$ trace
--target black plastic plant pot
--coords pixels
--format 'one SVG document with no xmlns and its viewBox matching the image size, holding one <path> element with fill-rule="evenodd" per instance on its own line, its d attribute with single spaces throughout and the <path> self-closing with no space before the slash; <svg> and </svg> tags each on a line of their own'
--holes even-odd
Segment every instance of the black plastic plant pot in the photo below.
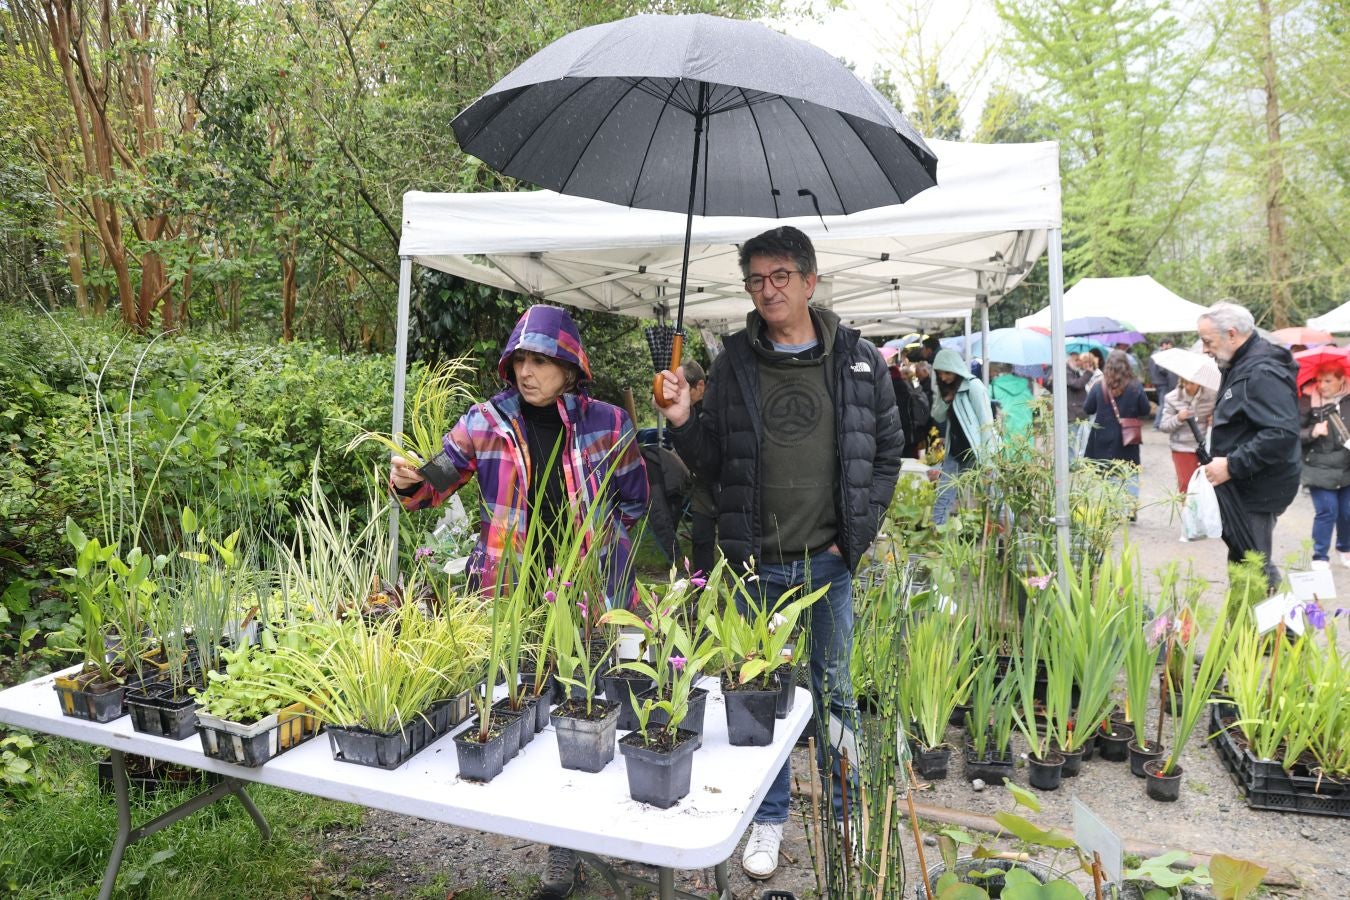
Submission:
<svg viewBox="0 0 1350 900">
<path fill-rule="evenodd" d="M 155 687 L 150 689 L 124 692 L 124 709 L 131 716 L 133 731 L 163 736 L 162 726 L 158 707 L 155 700 L 162 691 L 163 687 Z"/>
<path fill-rule="evenodd" d="M 153 759 L 132 754 L 125 754 L 124 761 L 129 789 L 139 789 L 147 793 L 153 793 L 165 786 L 163 777 L 165 765 Z M 103 793 L 110 795 L 116 793 L 111 755 L 100 759 L 97 763 L 97 779 L 99 790 Z"/>
<path fill-rule="evenodd" d="M 776 721 L 775 710 L 780 689 L 775 676 L 769 689 L 756 689 L 752 687 L 732 686 L 724 679 L 722 683 L 729 744 L 733 746 L 767 746 L 773 742 Z"/>
<path fill-rule="evenodd" d="M 612 702 L 596 702 L 590 717 L 585 717 L 585 701 L 570 701 L 558 707 L 552 714 L 551 721 L 555 729 L 561 766 L 566 769 L 595 773 L 605 768 L 614 759 L 620 703 Z"/>
<path fill-rule="evenodd" d="M 639 724 L 634 706 L 634 699 L 652 689 L 654 685 L 653 680 L 637 673 L 625 673 L 600 677 L 600 681 L 606 700 L 620 704 L 617 725 L 618 730 L 631 731 L 637 728 Z"/>
<path fill-rule="evenodd" d="M 1128 744 L 1128 754 L 1131 773 L 1138 777 L 1145 777 L 1144 765 L 1149 761 L 1159 759 L 1163 754 L 1166 748 L 1154 742 L 1146 741 L 1143 747 L 1137 740 L 1131 740 Z"/>
<path fill-rule="evenodd" d="M 1005 777 L 1011 781 L 1014 776 L 1015 764 L 1014 757 L 1010 750 L 998 754 L 990 750 L 978 755 L 969 745 L 964 752 L 963 774 L 967 781 L 979 779 L 990 785 L 1000 785 Z"/>
<path fill-rule="evenodd" d="M 175 696 L 172 688 L 166 688 L 155 700 L 159 722 L 159 734 L 172 740 L 183 740 L 196 733 L 197 717 L 197 706 L 195 698 L 187 694 Z"/>
<path fill-rule="evenodd" d="M 467 690 L 454 696 L 435 701 L 429 705 L 426 716 L 433 740 L 445 735 L 467 719 L 471 708 L 471 692 Z"/>
<path fill-rule="evenodd" d="M 1044 760 L 1033 754 L 1028 755 L 1028 781 L 1031 786 L 1040 790 L 1049 791 L 1057 790 L 1061 786 L 1063 763 L 1063 757 L 1058 751 L 1048 751 Z"/>
<path fill-rule="evenodd" d="M 384 769 L 394 769 L 408 761 L 426 740 L 416 737 L 423 727 L 420 718 L 408 722 L 401 728 L 391 732 L 378 732 L 359 727 L 345 727 L 330 725 L 327 731 L 334 760 Z"/>
<path fill-rule="evenodd" d="M 968 705 L 957 704 L 953 708 L 952 712 L 949 717 L 949 725 L 956 727 L 960 727 L 965 724 L 967 715 L 972 708 Z"/>
<path fill-rule="evenodd" d="M 491 721 L 494 727 L 500 722 L 503 728 L 504 734 L 503 748 L 504 752 L 504 762 L 510 762 L 518 754 L 522 747 L 522 732 L 524 728 L 524 719 L 522 715 L 507 709 L 494 707 L 491 711 Z"/>
<path fill-rule="evenodd" d="M 946 779 L 949 767 L 951 754 L 951 747 L 942 746 L 931 748 L 926 748 L 916 743 L 911 743 L 911 749 L 915 771 L 918 776 L 930 781 Z"/>
<path fill-rule="evenodd" d="M 1183 771 L 1181 766 L 1175 766 L 1170 774 L 1162 773 L 1166 763 L 1164 759 L 1154 759 L 1144 763 L 1146 795 L 1155 801 L 1166 802 L 1173 802 L 1178 801 Z"/>
<path fill-rule="evenodd" d="M 1107 726 L 1110 730 L 1099 729 L 1097 739 L 1099 754 L 1102 760 L 1114 762 L 1123 762 L 1129 759 L 1128 744 L 1134 740 L 1134 729 L 1123 723 L 1112 722 Z"/>
<path fill-rule="evenodd" d="M 111 722 L 125 714 L 124 702 L 125 686 L 116 682 L 97 682 L 93 673 L 86 673 L 75 678 L 59 677 L 55 679 L 54 688 L 58 694 L 63 715 L 99 723 Z"/>
<path fill-rule="evenodd" d="M 702 747 L 708 690 L 701 688 L 693 688 L 690 693 L 685 717 L 678 728 L 692 732 L 696 735 L 694 751 Z M 649 718 L 649 728 L 663 727 L 670 719 L 664 710 L 654 709 Z M 654 695 L 655 687 L 638 698 L 641 700 Z"/>
<path fill-rule="evenodd" d="M 775 670 L 780 686 L 775 711 L 776 719 L 785 719 L 794 706 L 796 693 L 793 663 L 786 663 Z"/>
<path fill-rule="evenodd" d="M 1082 745 L 1082 762 L 1088 762 L 1095 756 L 1096 752 L 1097 742 L 1096 735 L 1092 734 Z"/>
<path fill-rule="evenodd" d="M 498 728 L 496 732 L 490 734 L 487 742 L 480 742 L 478 720 L 475 718 L 469 727 L 454 737 L 460 778 L 477 782 L 489 782 L 503 771 L 505 760 L 504 744 L 506 737 L 504 728 Z"/>
<path fill-rule="evenodd" d="M 518 727 L 518 750 L 522 750 L 534 739 L 535 731 L 537 699 L 526 694 L 522 696 L 520 707 L 512 710 L 509 705 L 509 698 L 504 698 L 493 704 L 492 709 L 494 713 L 501 712 L 517 715 L 520 719 Z"/>
<path fill-rule="evenodd" d="M 680 727 L 676 732 L 673 746 L 666 750 L 655 745 L 647 746 L 639 733 L 631 733 L 618 741 L 619 750 L 624 756 L 631 799 L 663 809 L 671 807 L 690 792 L 693 756 L 699 736 Z"/>
<path fill-rule="evenodd" d="M 1076 777 L 1081 773 L 1084 756 L 1084 750 L 1081 748 L 1072 751 L 1062 749 L 1058 751 L 1064 760 L 1062 770 L 1062 776 L 1066 778 L 1071 777 Z"/>
</svg>

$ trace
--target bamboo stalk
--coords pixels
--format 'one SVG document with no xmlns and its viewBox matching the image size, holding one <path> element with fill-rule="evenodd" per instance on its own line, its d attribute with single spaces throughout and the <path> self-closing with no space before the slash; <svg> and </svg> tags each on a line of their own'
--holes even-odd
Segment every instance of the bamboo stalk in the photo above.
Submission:
<svg viewBox="0 0 1350 900">
<path fill-rule="evenodd" d="M 928 879 L 928 872 L 922 838 L 919 827 L 913 799 L 913 786 L 916 780 L 911 762 L 906 760 L 906 767 L 909 777 L 909 789 L 906 793 L 909 814 L 916 845 L 916 851 L 919 859 L 920 873 L 923 883 L 926 900 L 933 900 L 932 889 Z"/>
<path fill-rule="evenodd" d="M 885 807 L 883 833 L 881 844 L 878 870 L 874 896 L 874 900 L 882 900 L 882 890 L 887 879 L 889 842 L 891 814 L 894 800 L 894 784 L 888 785 Z"/>
<path fill-rule="evenodd" d="M 843 850 L 843 863 L 846 868 L 852 868 L 851 840 L 850 829 L 851 822 L 849 795 L 848 790 L 849 780 L 848 776 L 849 764 L 847 750 L 841 748 L 840 754 L 841 794 L 843 817 L 841 827 Z"/>
<path fill-rule="evenodd" d="M 817 891 L 821 896 L 825 896 L 825 890 L 823 874 L 821 870 L 820 859 L 824 850 L 823 837 L 820 827 L 819 788 L 819 779 L 815 777 L 809 777 L 809 781 L 811 785 L 811 805 L 812 811 L 811 830 L 819 851 L 812 855 L 813 867 L 817 885 Z M 815 759 L 815 736 L 808 737 L 808 759 Z"/>
</svg>

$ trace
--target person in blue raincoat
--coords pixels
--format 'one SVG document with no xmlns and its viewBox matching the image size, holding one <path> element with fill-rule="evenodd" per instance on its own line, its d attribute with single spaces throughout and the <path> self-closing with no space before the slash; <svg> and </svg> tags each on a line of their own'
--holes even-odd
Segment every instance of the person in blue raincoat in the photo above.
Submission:
<svg viewBox="0 0 1350 900">
<path fill-rule="evenodd" d="M 933 524 L 943 524 L 947 519 L 956 498 L 952 480 L 960 473 L 984 461 L 992 450 L 995 440 L 992 409 L 987 391 L 983 383 L 973 377 L 966 363 L 956 351 L 944 348 L 935 357 L 933 365 L 937 383 L 932 406 L 932 417 L 943 435 L 946 454 L 939 470 L 931 471 L 929 477 L 938 480 L 939 486 L 933 509 Z"/>
</svg>

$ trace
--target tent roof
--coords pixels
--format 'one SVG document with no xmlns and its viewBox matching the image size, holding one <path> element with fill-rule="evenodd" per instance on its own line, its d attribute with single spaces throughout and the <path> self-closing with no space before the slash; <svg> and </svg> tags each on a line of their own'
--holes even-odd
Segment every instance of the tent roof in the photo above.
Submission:
<svg viewBox="0 0 1350 900">
<path fill-rule="evenodd" d="M 1147 333 L 1195 332 L 1197 317 L 1207 311 L 1206 307 L 1184 299 L 1163 286 L 1149 276 L 1108 278 L 1083 278 L 1063 295 L 1063 315 L 1065 320 L 1086 316 L 1109 316 L 1129 323 L 1136 330 Z M 1016 321 L 1016 327 L 1050 326 L 1050 310 L 1048 306 Z"/>
<path fill-rule="evenodd" d="M 732 217 L 694 217 L 685 320 L 717 329 L 739 327 L 749 307 L 737 261 L 737 243 L 779 224 L 792 224 L 813 237 L 822 279 L 814 300 L 870 334 L 899 334 L 921 321 L 964 316 L 983 298 L 996 303 L 1022 279 L 1045 248 L 1047 230 L 1061 225 L 1058 147 L 1055 143 L 985 145 L 930 141 L 939 159 L 938 185 L 906 203 L 845 216 L 778 220 Z M 630 208 L 544 191 L 505 193 L 444 194 L 413 192 L 405 193 L 400 254 L 426 266 L 550 302 L 649 318 L 675 308 L 686 219 L 682 214 Z"/>
<path fill-rule="evenodd" d="M 1310 318 L 1306 324 L 1310 327 L 1336 333 L 1350 332 L 1350 302 L 1347 302 L 1320 316 Z"/>
</svg>

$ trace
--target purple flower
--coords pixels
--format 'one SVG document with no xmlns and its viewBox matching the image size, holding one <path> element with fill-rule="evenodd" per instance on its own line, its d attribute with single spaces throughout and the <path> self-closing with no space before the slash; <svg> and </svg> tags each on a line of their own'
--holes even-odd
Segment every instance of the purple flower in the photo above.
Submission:
<svg viewBox="0 0 1350 900">
<path fill-rule="evenodd" d="M 1028 585 L 1038 590 L 1043 590 L 1047 588 L 1054 576 L 1053 572 L 1038 576 L 1030 577 L 1027 579 Z"/>
<path fill-rule="evenodd" d="M 686 658 L 678 656 L 669 656 L 669 662 L 671 666 L 677 673 L 681 672 L 685 669 L 687 661 Z"/>
<path fill-rule="evenodd" d="M 648 631 L 653 630 L 653 625 L 650 619 L 644 619 L 643 624 Z"/>
<path fill-rule="evenodd" d="M 690 561 L 688 557 L 683 557 L 683 563 L 685 571 L 688 572 L 690 569 Z"/>
<path fill-rule="evenodd" d="M 414 558 L 419 560 L 429 558 L 435 556 L 435 550 L 430 547 L 420 547 L 415 550 Z"/>
<path fill-rule="evenodd" d="M 700 575 L 695 575 L 690 578 L 690 583 L 696 588 L 701 589 L 705 587 L 707 583 L 707 579 L 699 576 Z"/>
<path fill-rule="evenodd" d="M 578 606 L 581 612 L 584 616 L 588 615 L 588 607 L 585 601 L 578 601 Z"/>
<path fill-rule="evenodd" d="M 1315 601 L 1306 603 L 1303 609 L 1304 614 L 1308 622 L 1314 629 L 1319 630 L 1325 629 L 1326 623 L 1326 615 L 1324 611 Z"/>
<path fill-rule="evenodd" d="M 544 593 L 544 598 L 547 602 L 552 603 L 556 602 L 557 596 L 553 590 L 549 590 Z"/>
<path fill-rule="evenodd" d="M 552 580 L 554 576 L 554 572 L 551 566 L 546 568 L 546 577 L 550 580 Z"/>
</svg>

